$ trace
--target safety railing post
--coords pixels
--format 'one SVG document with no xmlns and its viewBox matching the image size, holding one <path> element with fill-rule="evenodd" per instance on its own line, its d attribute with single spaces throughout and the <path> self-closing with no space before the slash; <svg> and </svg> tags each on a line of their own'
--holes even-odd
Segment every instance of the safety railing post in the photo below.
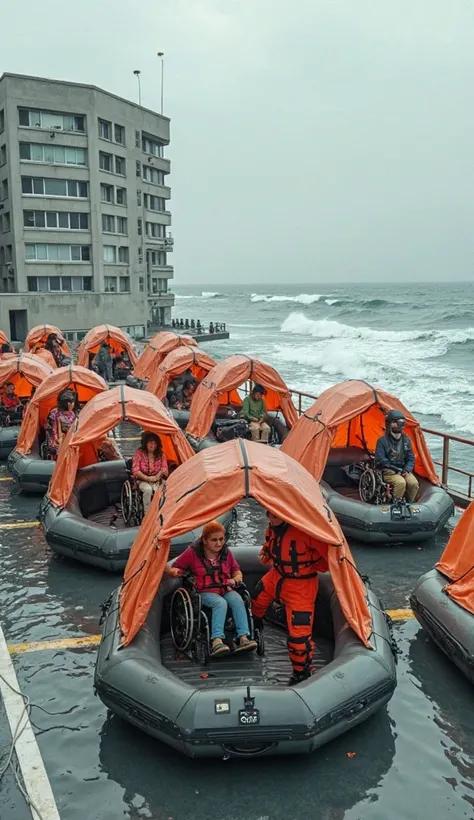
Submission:
<svg viewBox="0 0 474 820">
<path fill-rule="evenodd" d="M 450 440 L 448 436 L 444 435 L 443 438 L 443 443 L 442 466 L 442 475 L 441 480 L 443 485 L 447 485 L 448 482 L 449 464 Z"/>
</svg>

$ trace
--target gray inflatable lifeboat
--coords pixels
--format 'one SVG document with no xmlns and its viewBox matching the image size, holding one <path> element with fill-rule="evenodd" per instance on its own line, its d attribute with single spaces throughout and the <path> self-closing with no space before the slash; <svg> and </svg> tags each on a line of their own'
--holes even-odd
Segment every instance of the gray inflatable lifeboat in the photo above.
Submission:
<svg viewBox="0 0 474 820">
<path fill-rule="evenodd" d="M 311 678 L 291 688 L 287 684 L 291 669 L 287 652 L 285 618 L 278 609 L 271 611 L 264 627 L 265 654 L 229 655 L 206 666 L 183 656 L 177 658 L 170 633 L 169 610 L 171 595 L 181 582 L 167 577 L 161 585 L 143 627 L 129 646 L 121 648 L 118 603 L 119 589 L 112 595 L 105 608 L 105 622 L 95 670 L 95 689 L 105 705 L 118 715 L 159 740 L 194 758 L 246 758 L 311 752 L 365 720 L 389 701 L 396 686 L 394 649 L 389 622 L 376 596 L 368 589 L 367 596 L 373 622 L 372 649 L 367 649 L 349 627 L 343 614 L 329 575 L 321 575 L 315 615 L 316 670 Z M 258 559 L 259 548 L 243 547 L 232 550 L 243 571 L 247 586 L 251 590 L 266 570 Z"/>
</svg>

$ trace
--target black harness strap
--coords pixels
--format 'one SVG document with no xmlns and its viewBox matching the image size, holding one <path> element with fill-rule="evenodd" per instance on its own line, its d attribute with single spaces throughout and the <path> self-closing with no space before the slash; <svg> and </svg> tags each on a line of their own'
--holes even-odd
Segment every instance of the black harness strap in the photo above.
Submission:
<svg viewBox="0 0 474 820">
<path fill-rule="evenodd" d="M 239 438 L 238 440 L 244 464 L 242 468 L 245 472 L 245 495 L 247 498 L 250 494 L 250 487 L 249 472 L 252 468 L 249 464 L 247 455 L 243 440 Z"/>
</svg>

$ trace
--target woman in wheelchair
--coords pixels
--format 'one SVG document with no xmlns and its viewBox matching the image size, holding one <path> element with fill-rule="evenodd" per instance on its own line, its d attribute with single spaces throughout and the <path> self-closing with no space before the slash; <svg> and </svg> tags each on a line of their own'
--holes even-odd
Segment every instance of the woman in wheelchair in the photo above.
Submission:
<svg viewBox="0 0 474 820">
<path fill-rule="evenodd" d="M 166 573 L 173 577 L 179 576 L 185 571 L 190 571 L 194 578 L 196 589 L 200 594 L 202 605 L 212 610 L 211 629 L 211 656 L 217 656 L 227 654 L 231 651 L 229 646 L 224 642 L 225 634 L 224 630 L 228 607 L 231 609 L 236 629 L 237 641 L 235 652 L 254 651 L 257 647 L 257 642 L 250 639 L 248 614 L 243 599 L 235 589 L 243 580 L 242 573 L 236 560 L 225 544 L 225 530 L 221 524 L 215 521 L 204 525 L 201 538 L 193 545 L 187 548 L 174 562 L 173 566 L 167 566 Z"/>
<path fill-rule="evenodd" d="M 23 407 L 20 399 L 15 392 L 15 387 L 12 382 L 8 382 L 5 386 L 5 391 L 1 394 L 0 401 L 2 420 L 3 426 L 7 426 L 12 423 L 16 423 L 21 422 L 23 411 Z"/>
<path fill-rule="evenodd" d="M 132 466 L 132 474 L 138 481 L 138 487 L 142 494 L 144 511 L 146 513 L 151 502 L 153 495 L 163 481 L 168 475 L 168 463 L 163 451 L 162 443 L 160 438 L 156 433 L 148 432 L 143 432 L 141 439 L 141 445 L 134 454 Z"/>
<path fill-rule="evenodd" d="M 47 459 L 56 460 L 61 442 L 76 419 L 78 414 L 77 397 L 77 393 L 69 388 L 59 393 L 57 407 L 52 409 L 47 418 L 45 430 L 46 439 Z"/>
</svg>

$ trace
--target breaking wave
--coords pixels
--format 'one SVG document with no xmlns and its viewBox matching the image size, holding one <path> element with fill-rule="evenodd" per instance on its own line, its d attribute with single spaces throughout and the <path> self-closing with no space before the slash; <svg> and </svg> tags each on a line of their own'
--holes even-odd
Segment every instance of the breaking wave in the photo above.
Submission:
<svg viewBox="0 0 474 820">
<path fill-rule="evenodd" d="M 299 303 L 305 305 L 309 305 L 319 301 L 324 297 L 320 294 L 300 294 L 296 296 L 280 295 L 271 295 L 252 293 L 250 300 L 252 303 L 265 302 L 290 302 Z"/>
<path fill-rule="evenodd" d="M 179 300 L 188 299 L 206 299 L 219 298 L 224 297 L 224 294 L 217 292 L 204 291 L 199 294 L 183 295 L 185 294 L 176 294 L 175 298 Z"/>
</svg>

